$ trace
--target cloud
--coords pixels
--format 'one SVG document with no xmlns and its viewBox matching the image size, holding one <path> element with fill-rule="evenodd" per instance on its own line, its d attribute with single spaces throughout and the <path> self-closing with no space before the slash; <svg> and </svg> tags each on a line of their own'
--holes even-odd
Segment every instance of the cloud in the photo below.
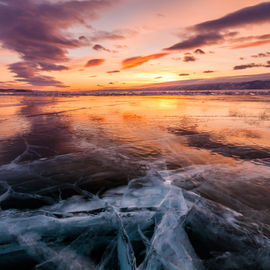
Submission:
<svg viewBox="0 0 270 270">
<path fill-rule="evenodd" d="M 68 87 L 61 82 L 55 79 L 54 77 L 41 75 L 38 75 L 31 78 L 28 78 L 17 80 L 18 81 L 26 82 L 30 84 L 30 85 L 41 86 L 53 86 L 57 87 L 64 88 Z"/>
<path fill-rule="evenodd" d="M 205 70 L 207 71 L 204 71 L 202 72 L 207 74 L 210 73 L 214 73 L 216 71 L 210 70 Z"/>
<path fill-rule="evenodd" d="M 69 68 L 63 65 L 57 65 L 50 63 L 39 62 L 40 70 L 47 71 L 57 71 L 68 70 Z"/>
<path fill-rule="evenodd" d="M 86 68 L 89 67 L 101 65 L 105 60 L 106 59 L 90 59 L 85 65 Z"/>
<path fill-rule="evenodd" d="M 240 49 L 244 48 L 255 47 L 267 44 L 270 44 L 270 39 L 268 40 L 256 41 L 243 44 L 237 45 L 238 46 L 233 46 L 232 49 Z"/>
<path fill-rule="evenodd" d="M 191 74 L 186 73 L 183 73 L 179 74 L 179 76 L 189 76 Z"/>
<path fill-rule="evenodd" d="M 270 34 L 265 34 L 263 35 L 257 35 L 237 37 L 230 38 L 229 41 L 230 42 L 236 43 L 249 42 L 252 40 L 257 40 L 255 41 L 261 40 L 265 40 L 270 39 Z"/>
<path fill-rule="evenodd" d="M 80 41 L 84 41 L 87 42 L 89 40 L 84 36 L 80 36 L 79 39 Z"/>
<path fill-rule="evenodd" d="M 130 29 L 116 29 L 118 30 L 108 31 L 95 31 L 91 37 L 90 36 L 89 40 L 95 42 L 106 40 L 122 40 L 135 35 L 137 34 L 137 31 Z"/>
<path fill-rule="evenodd" d="M 15 73 L 16 81 L 30 83 L 28 84 L 39 86 L 49 86 L 47 85 L 58 87 L 67 87 L 61 82 L 56 80 L 52 77 L 50 76 L 38 75 L 37 76 L 36 71 L 38 67 L 37 64 L 31 62 L 27 62 L 23 61 L 25 62 L 19 62 L 12 64 L 8 67 L 10 71 Z"/>
<path fill-rule="evenodd" d="M 159 17 L 165 17 L 165 15 L 161 13 L 156 13 L 156 16 Z"/>
<path fill-rule="evenodd" d="M 121 71 L 119 70 L 113 70 L 111 71 L 106 72 L 109 74 L 115 73 L 119 73 Z"/>
<path fill-rule="evenodd" d="M 270 67 L 270 61 L 267 61 L 267 64 L 263 66 L 266 67 Z"/>
<path fill-rule="evenodd" d="M 30 78 L 35 76 L 36 68 L 37 68 L 37 64 L 30 62 L 19 62 L 11 64 L 8 66 L 9 70 L 15 73 L 16 73 L 16 76 L 14 77 L 23 78 Z"/>
<path fill-rule="evenodd" d="M 237 70 L 241 70 L 249 68 L 262 67 L 268 67 L 266 68 L 270 67 L 270 61 L 267 61 L 266 64 L 262 64 L 258 63 L 260 64 L 253 63 L 241 65 L 236 66 L 232 69 Z"/>
<path fill-rule="evenodd" d="M 126 45 L 117 44 L 114 46 L 118 49 L 128 48 L 128 46 Z"/>
<path fill-rule="evenodd" d="M 250 63 L 251 64 L 240 65 L 234 66 L 234 68 L 232 69 L 237 70 L 241 70 L 249 68 L 260 67 L 264 65 L 260 64 Z"/>
<path fill-rule="evenodd" d="M 254 24 L 259 24 L 270 21 L 270 2 L 267 2 L 244 8 L 234 12 L 226 15 L 218 19 L 214 20 L 207 21 L 196 25 L 192 28 L 196 31 L 218 31 L 238 27 Z"/>
<path fill-rule="evenodd" d="M 194 53 L 197 54 L 205 54 L 205 53 L 201 48 L 200 50 L 199 48 L 195 50 Z"/>
<path fill-rule="evenodd" d="M 34 85 L 55 86 L 61 85 L 53 77 L 43 76 L 38 73 L 45 71 L 65 70 L 66 68 L 62 65 L 56 65 L 56 63 L 64 62 L 68 60 L 67 54 L 69 49 L 77 48 L 85 45 L 87 40 L 84 36 L 78 38 L 71 35 L 66 35 L 65 31 L 72 26 L 77 25 L 83 25 L 89 28 L 88 22 L 97 18 L 99 11 L 112 5 L 117 0 L 104 0 L 96 1 L 88 0 L 80 1 L 76 0 L 58 1 L 14 0 L 0 0 L 0 41 L 3 47 L 16 52 L 20 55 L 21 59 L 25 62 L 25 66 L 31 64 L 40 68 L 33 70 L 32 79 L 28 77 L 24 77 L 24 73 L 16 73 L 16 68 L 10 65 L 10 70 L 15 72 L 15 77 Z"/>
<path fill-rule="evenodd" d="M 111 52 L 109 51 L 111 50 L 107 49 L 101 45 L 99 44 L 95 44 L 92 48 L 97 51 L 104 51 Z"/>
<path fill-rule="evenodd" d="M 270 57 L 270 52 L 266 52 L 264 53 L 259 53 L 255 55 L 250 56 L 254 58 L 259 58 Z"/>
<path fill-rule="evenodd" d="M 125 36 L 117 32 L 101 31 L 97 31 L 90 39 L 91 41 L 95 41 L 96 43 L 96 41 L 111 40 L 118 40 L 125 39 Z"/>
<path fill-rule="evenodd" d="M 172 46 L 165 49 L 166 50 L 181 50 L 194 49 L 200 46 L 202 47 L 203 46 L 217 44 L 224 40 L 224 36 L 219 33 L 211 32 L 209 33 L 197 34 L 188 38 L 185 40 L 181 42 L 177 43 Z"/>
<path fill-rule="evenodd" d="M 241 9 L 217 19 L 213 20 L 206 21 L 196 25 L 186 28 L 185 39 L 165 49 L 166 50 L 180 50 L 195 49 L 196 47 L 200 47 L 219 44 L 224 42 L 239 34 L 237 31 L 230 32 L 232 28 L 237 28 L 250 25 L 258 25 L 266 22 L 270 22 L 270 2 L 266 2 L 260 4 L 248 7 Z M 235 49 L 248 47 L 257 46 L 264 44 L 270 43 L 269 41 L 260 41 L 251 43 L 241 46 L 239 45 L 234 47 Z M 266 39 L 267 35 L 262 36 L 256 38 Z"/>
<path fill-rule="evenodd" d="M 167 55 L 169 54 L 167 53 L 156 53 L 158 54 L 153 54 L 145 56 L 140 56 L 128 58 L 122 61 L 122 65 L 123 69 L 133 68 L 134 67 L 139 66 L 151 60 L 158 59 Z"/>
<path fill-rule="evenodd" d="M 194 56 L 185 56 L 183 60 L 185 62 L 193 62 L 197 60 Z"/>
</svg>

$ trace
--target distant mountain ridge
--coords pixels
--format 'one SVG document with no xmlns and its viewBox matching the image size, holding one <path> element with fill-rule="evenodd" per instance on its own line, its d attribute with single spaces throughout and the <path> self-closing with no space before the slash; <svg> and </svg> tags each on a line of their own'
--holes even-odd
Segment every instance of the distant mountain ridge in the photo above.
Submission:
<svg viewBox="0 0 270 270">
<path fill-rule="evenodd" d="M 125 89 L 110 88 L 97 90 L 75 91 L 59 91 L 55 90 L 51 91 L 47 90 L 14 89 L 0 89 L 0 94 L 15 95 L 60 95 L 58 96 L 67 95 L 123 95 L 128 94 L 133 95 L 131 93 L 144 95 L 145 94 L 159 94 L 165 94 L 165 92 L 171 92 L 175 94 L 178 90 L 180 93 L 185 92 L 185 94 L 189 94 L 189 91 L 212 91 L 217 93 L 217 95 L 219 91 L 226 91 L 257 90 L 256 94 L 261 94 L 257 91 L 264 90 L 263 94 L 270 94 L 270 74 L 264 74 L 257 76 L 255 75 L 239 77 L 232 77 L 218 78 L 175 81 L 171 82 L 154 84 L 146 86 L 137 87 Z M 246 80 L 248 79 L 252 79 L 258 77 L 262 79 Z M 234 94 L 232 91 L 230 94 Z"/>
<path fill-rule="evenodd" d="M 214 83 L 203 83 L 199 84 L 172 86 L 162 87 L 162 89 L 167 90 L 230 90 L 259 89 L 270 89 L 270 80 L 264 81 L 258 80 L 254 80 L 256 81 L 238 82 L 234 82 Z M 146 89 L 148 88 L 143 88 Z M 156 87 L 155 90 L 157 89 Z"/>
</svg>

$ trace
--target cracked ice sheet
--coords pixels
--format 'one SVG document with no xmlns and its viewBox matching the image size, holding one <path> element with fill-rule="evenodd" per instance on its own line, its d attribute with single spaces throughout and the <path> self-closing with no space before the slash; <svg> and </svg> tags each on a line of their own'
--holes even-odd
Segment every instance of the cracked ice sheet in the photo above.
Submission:
<svg viewBox="0 0 270 270">
<path fill-rule="evenodd" d="M 247 225 L 242 219 L 242 215 L 211 202 L 205 200 L 192 192 L 187 192 L 176 186 L 168 184 L 157 172 L 151 171 L 147 176 L 131 180 L 128 185 L 107 191 L 101 196 L 94 196 L 76 195 L 52 205 L 25 212 L 10 209 L 0 212 L 1 217 L 0 226 L 0 267 L 7 258 L 20 261 L 21 257 L 27 257 L 39 269 L 97 269 L 112 270 L 116 269 L 127 270 L 132 269 L 143 270 L 180 269 L 186 270 L 205 269 L 190 240 L 190 234 L 198 238 L 197 244 L 206 246 L 208 242 L 215 247 L 223 238 L 224 248 L 229 252 L 218 253 L 217 259 L 224 256 L 226 263 L 235 262 L 233 251 L 240 254 L 247 250 L 255 255 L 244 254 L 241 259 L 246 260 L 250 257 L 254 259 L 262 257 L 262 263 L 266 261 L 266 257 L 268 253 L 269 242 L 255 225 Z M 216 268 L 219 259 L 213 263 Z M 186 233 L 187 227 L 190 233 Z M 256 251 L 266 255 L 260 255 Z M 216 238 L 217 234 L 221 238 Z M 236 251 L 230 248 L 234 247 Z"/>
<path fill-rule="evenodd" d="M 266 166 L 241 161 L 233 164 L 233 166 L 229 164 L 213 164 L 190 166 L 184 169 L 170 170 L 159 172 L 164 179 L 172 184 L 187 190 L 191 190 L 202 196 L 221 204 L 241 213 L 246 216 L 270 225 L 270 215 L 269 211 L 270 201 L 269 196 L 270 180 L 270 168 Z"/>
<path fill-rule="evenodd" d="M 111 190 L 104 194 L 102 198 L 94 197 L 87 202 L 82 196 L 76 196 L 52 206 L 44 207 L 38 210 L 24 213 L 13 210 L 1 212 L 2 219 L 0 223 L 1 239 L 0 254 L 5 255 L 16 251 L 20 253 L 24 250 L 39 263 L 36 269 L 51 269 L 51 265 L 58 265 L 58 269 L 72 269 L 79 264 L 83 265 L 87 260 L 84 252 L 80 253 L 76 241 L 84 235 L 85 239 L 79 241 L 84 248 L 94 249 L 95 242 L 90 239 L 101 233 L 107 233 L 115 235 L 107 240 L 103 239 L 104 243 L 118 242 L 117 252 L 120 269 L 126 269 L 129 264 L 131 269 L 156 269 L 169 265 L 171 269 L 200 269 L 198 260 L 182 227 L 181 219 L 188 211 L 181 189 L 164 184 L 157 174 L 133 180 L 127 187 Z M 139 237 L 141 242 L 145 231 L 151 224 L 155 226 L 152 238 L 143 237 L 147 242 L 145 260 L 139 265 L 135 265 L 136 260 L 133 249 L 132 244 Z M 67 254 L 78 263 L 60 263 Z M 64 244 L 67 238 L 74 238 L 68 246 Z M 102 209 L 98 214 L 88 213 L 98 209 Z M 143 200 L 144 195 L 151 193 L 148 200 Z M 89 267 L 94 264 L 88 259 Z M 60 219 L 58 213 L 64 213 Z"/>
</svg>

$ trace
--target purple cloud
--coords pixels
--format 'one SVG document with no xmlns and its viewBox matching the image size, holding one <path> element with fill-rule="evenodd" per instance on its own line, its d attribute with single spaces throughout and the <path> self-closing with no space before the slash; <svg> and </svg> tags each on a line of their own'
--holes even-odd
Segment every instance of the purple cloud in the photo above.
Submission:
<svg viewBox="0 0 270 270">
<path fill-rule="evenodd" d="M 267 61 L 267 64 L 263 66 L 266 67 L 270 67 L 270 61 Z"/>
<path fill-rule="evenodd" d="M 88 39 L 84 36 L 80 36 L 79 39 L 81 41 L 88 42 Z"/>
<path fill-rule="evenodd" d="M 97 31 L 90 39 L 95 42 L 97 41 L 108 40 L 118 40 L 125 39 L 125 36 L 121 34 L 116 32 L 102 31 Z"/>
<path fill-rule="evenodd" d="M 93 35 L 89 38 L 90 41 L 97 42 L 105 40 L 121 40 L 126 39 L 126 38 L 137 34 L 137 31 L 129 29 L 117 29 L 119 30 L 107 31 L 95 31 Z"/>
<path fill-rule="evenodd" d="M 69 68 L 63 65 L 57 65 L 50 63 L 39 62 L 40 70 L 47 71 L 57 71 L 68 70 Z"/>
<path fill-rule="evenodd" d="M 25 62 L 19 62 L 9 65 L 9 69 L 10 71 L 15 73 L 16 81 L 24 82 L 28 83 L 32 85 L 41 86 L 45 86 L 49 85 L 57 87 L 66 87 L 63 83 L 54 79 L 53 77 L 49 76 L 40 75 L 36 75 L 37 71 L 38 65 L 32 62 L 28 62 L 24 61 Z"/>
<path fill-rule="evenodd" d="M 224 36 L 219 33 L 211 32 L 210 33 L 196 34 L 195 35 L 190 37 L 183 41 L 175 44 L 172 46 L 165 49 L 166 50 L 181 50 L 194 49 L 200 46 L 211 45 L 216 44 L 224 40 Z"/>
<path fill-rule="evenodd" d="M 235 28 L 249 25 L 253 24 L 256 25 L 267 22 L 270 22 L 270 2 L 267 2 L 244 8 L 229 14 L 217 19 L 204 22 L 190 27 L 186 29 L 185 39 L 180 42 L 173 45 L 164 50 L 180 50 L 195 49 L 196 47 L 200 47 L 222 43 L 227 40 L 233 41 L 231 38 L 239 34 L 238 32 L 230 32 L 231 29 Z M 264 39 L 269 38 L 268 35 L 264 35 L 256 38 L 260 39 Z M 252 44 L 253 46 L 257 46 L 262 44 L 262 42 Z M 243 42 L 243 39 L 238 41 Z M 235 48 L 241 48 L 240 46 Z"/>
<path fill-rule="evenodd" d="M 232 13 L 226 15 L 218 19 L 207 21 L 196 25 L 192 28 L 197 31 L 218 31 L 241 26 L 252 24 L 258 24 L 270 21 L 270 2 L 266 2 L 260 4 L 244 8 Z"/>
<path fill-rule="evenodd" d="M 118 73 L 121 71 L 119 70 L 114 70 L 106 72 L 109 74 Z"/>
<path fill-rule="evenodd" d="M 262 64 L 258 63 L 260 64 L 253 63 L 241 65 L 238 65 L 233 68 L 235 70 L 241 70 L 249 68 L 262 67 L 268 67 L 266 68 L 270 67 L 270 61 L 267 61 L 266 64 Z"/>
<path fill-rule="evenodd" d="M 210 73 L 214 73 L 216 71 L 210 70 L 207 70 L 205 71 L 202 72 L 206 74 Z"/>
<path fill-rule="evenodd" d="M 183 60 L 185 62 L 193 62 L 197 60 L 194 56 L 185 56 Z"/>
<path fill-rule="evenodd" d="M 92 48 L 97 51 L 103 51 L 112 52 L 108 49 L 107 49 L 101 45 L 99 44 L 95 44 Z"/>
<path fill-rule="evenodd" d="M 259 58 L 270 57 L 270 52 L 266 52 L 264 53 L 259 53 L 255 55 L 250 56 L 254 58 Z"/>
<path fill-rule="evenodd" d="M 253 40 L 266 40 L 270 39 L 270 34 L 266 34 L 262 35 L 257 35 L 237 37 L 235 39 L 234 37 L 228 40 L 229 42 L 238 43 L 245 42 L 249 42 Z"/>
<path fill-rule="evenodd" d="M 195 50 L 194 53 L 197 54 L 205 54 L 205 53 L 201 48 L 200 50 L 199 48 Z"/>
<path fill-rule="evenodd" d="M 233 68 L 235 70 L 241 70 L 249 68 L 260 67 L 264 65 L 260 64 L 250 63 L 251 64 L 238 65 Z"/>
<path fill-rule="evenodd" d="M 22 62 L 16 63 L 9 66 L 9 69 L 17 75 L 15 77 L 34 85 L 60 86 L 61 84 L 52 77 L 48 76 L 43 76 L 39 74 L 42 70 L 47 71 L 65 70 L 67 68 L 62 65 L 55 65 L 55 63 L 60 63 L 68 60 L 67 53 L 67 49 L 77 48 L 85 45 L 86 40 L 82 36 L 78 38 L 63 34 L 66 30 L 73 25 L 82 24 L 89 27 L 88 22 L 97 18 L 100 10 L 109 6 L 117 0 L 104 0 L 96 1 L 86 0 L 82 1 L 74 0 L 54 2 L 30 0 L 1 0 L 0 5 L 0 41 L 3 47 L 17 52 L 25 63 L 23 72 L 18 66 L 22 67 Z M 32 78 L 24 76 L 31 73 Z M 27 67 L 31 70 L 26 71 Z M 32 69 L 34 65 L 36 69 Z"/>
</svg>

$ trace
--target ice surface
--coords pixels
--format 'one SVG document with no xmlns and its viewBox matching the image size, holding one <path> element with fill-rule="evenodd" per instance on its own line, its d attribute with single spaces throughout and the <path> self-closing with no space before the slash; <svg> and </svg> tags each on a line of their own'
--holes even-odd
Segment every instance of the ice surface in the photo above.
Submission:
<svg viewBox="0 0 270 270">
<path fill-rule="evenodd" d="M 13 209 L 1 210 L 0 233 L 0 264 L 1 268 L 19 269 L 20 260 L 24 262 L 25 267 L 20 269 L 29 269 L 33 267 L 37 269 L 92 269 L 151 270 L 166 269 L 173 270 L 177 269 L 190 270 L 209 268 L 210 269 L 230 269 L 237 264 L 234 269 L 249 269 L 255 263 L 262 269 L 268 269 L 269 264 L 270 244 L 267 235 L 270 231 L 266 227 L 262 230 L 238 213 L 215 203 L 204 199 L 192 192 L 185 191 L 174 185 L 168 184 L 158 172 L 150 171 L 146 176 L 134 179 L 126 186 L 109 190 L 100 196 L 94 195 L 90 196 L 76 195 L 64 200 L 60 198 L 58 203 L 45 206 L 24 212 Z M 4 200 L 11 187 L 2 185 L 7 191 L 0 197 Z"/>
<path fill-rule="evenodd" d="M 227 98 L 214 99 L 150 98 L 116 99 L 112 102 L 111 98 L 103 99 L 29 98 L 23 97 L 14 117 L 4 119 L 4 135 L 0 140 L 0 270 L 32 269 L 47 270 L 53 269 L 138 270 L 191 270 L 195 269 L 220 270 L 270 270 L 270 216 L 269 123 L 265 116 L 269 103 L 262 100 L 242 98 L 230 102 Z M 240 101 L 243 106 L 239 113 L 233 111 Z M 16 133 L 11 130 L 16 125 Z"/>
</svg>

